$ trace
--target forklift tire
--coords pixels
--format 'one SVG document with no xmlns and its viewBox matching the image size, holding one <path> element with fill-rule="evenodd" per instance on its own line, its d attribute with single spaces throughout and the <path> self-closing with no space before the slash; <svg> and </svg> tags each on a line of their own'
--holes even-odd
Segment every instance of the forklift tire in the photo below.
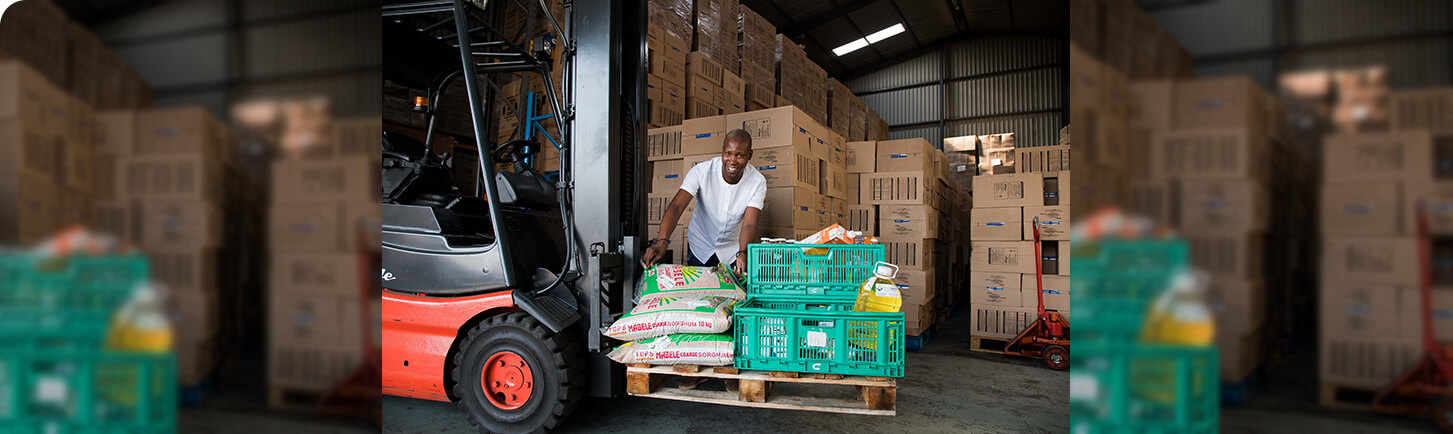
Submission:
<svg viewBox="0 0 1453 434">
<path fill-rule="evenodd" d="M 1453 433 L 1453 398 L 1443 398 L 1434 402 L 1431 408 L 1431 416 L 1439 431 L 1445 433 Z"/>
<path fill-rule="evenodd" d="M 584 365 L 577 345 L 565 334 L 554 333 L 525 312 L 511 312 L 488 318 L 470 330 L 459 344 L 459 351 L 455 354 L 452 375 L 458 405 L 469 414 L 472 422 L 480 426 L 481 432 L 500 433 L 541 432 L 553 428 L 568 415 L 583 393 Z"/>
<path fill-rule="evenodd" d="M 1053 370 L 1066 370 L 1069 366 L 1069 352 L 1067 348 L 1057 345 L 1048 345 L 1042 351 L 1042 360 L 1045 366 Z"/>
</svg>

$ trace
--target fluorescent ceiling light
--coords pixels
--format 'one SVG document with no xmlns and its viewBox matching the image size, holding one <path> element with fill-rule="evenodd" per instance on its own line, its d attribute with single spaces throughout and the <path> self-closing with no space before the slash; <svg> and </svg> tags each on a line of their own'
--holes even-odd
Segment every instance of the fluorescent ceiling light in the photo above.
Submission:
<svg viewBox="0 0 1453 434">
<path fill-rule="evenodd" d="M 869 45 L 869 41 L 860 37 L 859 39 L 854 40 L 833 49 L 835 55 L 841 56 L 865 47 Z"/>
<path fill-rule="evenodd" d="M 866 37 L 867 43 L 875 43 L 893 36 L 902 33 L 907 29 L 900 23 L 894 25 L 869 35 Z"/>
</svg>

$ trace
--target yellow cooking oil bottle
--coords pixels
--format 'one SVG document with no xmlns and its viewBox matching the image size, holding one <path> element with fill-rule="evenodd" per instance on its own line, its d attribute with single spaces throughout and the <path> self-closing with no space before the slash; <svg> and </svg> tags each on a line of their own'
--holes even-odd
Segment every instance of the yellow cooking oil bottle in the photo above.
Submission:
<svg viewBox="0 0 1453 434">
<path fill-rule="evenodd" d="M 163 310 L 162 296 L 157 288 L 149 285 L 137 286 L 128 302 L 112 317 L 105 344 L 107 350 L 130 352 L 163 353 L 171 351 L 173 346 L 173 333 Z M 105 380 L 101 391 L 108 399 L 117 404 L 135 405 L 140 397 L 136 395 L 140 372 L 133 366 L 118 366 L 98 366 L 100 376 Z M 161 383 L 153 385 L 152 391 L 166 386 L 159 374 L 153 374 L 153 379 Z"/>
<path fill-rule="evenodd" d="M 896 276 L 898 269 L 896 265 L 885 262 L 877 262 L 874 267 L 874 274 L 861 283 L 853 310 L 863 312 L 899 312 L 902 304 L 902 298 L 898 287 L 892 279 Z"/>
<path fill-rule="evenodd" d="M 1215 333 L 1214 318 L 1204 299 L 1204 279 L 1188 273 L 1175 275 L 1169 288 L 1155 299 L 1147 312 L 1140 338 L 1142 344 L 1195 347 L 1208 347 L 1214 345 Z M 1177 383 L 1176 362 L 1169 360 L 1145 360 L 1134 364 L 1132 385 L 1137 395 L 1155 402 L 1171 404 L 1176 398 Z M 1217 383 L 1198 370 L 1185 379 L 1192 394 L 1209 393 L 1212 388 L 1218 387 Z"/>
</svg>

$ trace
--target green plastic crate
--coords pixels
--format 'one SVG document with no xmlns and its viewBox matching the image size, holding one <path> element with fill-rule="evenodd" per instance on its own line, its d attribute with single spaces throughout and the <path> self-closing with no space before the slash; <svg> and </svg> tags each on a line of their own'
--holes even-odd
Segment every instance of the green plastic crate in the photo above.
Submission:
<svg viewBox="0 0 1453 434">
<path fill-rule="evenodd" d="M 1156 296 L 1166 289 L 1175 275 L 1187 269 L 1189 249 L 1183 240 L 1161 241 L 1108 241 L 1096 243 L 1077 243 L 1073 248 L 1071 291 L 1072 303 L 1076 312 L 1074 324 L 1076 343 L 1092 340 L 1121 341 L 1138 339 L 1147 309 Z"/>
<path fill-rule="evenodd" d="M 1219 428 L 1219 357 L 1216 347 L 1194 347 L 1159 345 L 1145 345 L 1134 342 L 1119 344 L 1077 341 L 1072 352 L 1073 368 L 1071 374 L 1071 432 L 1081 433 L 1216 433 Z"/>
<path fill-rule="evenodd" d="M 806 298 L 790 299 L 750 299 L 737 307 L 734 318 L 737 352 L 735 356 L 735 368 L 744 369 L 890 377 L 902 377 L 904 373 L 904 322 L 902 313 L 853 312 L 853 303 L 829 303 Z"/>
<path fill-rule="evenodd" d="M 873 265 L 884 258 L 884 245 L 750 244 L 748 248 L 747 300 L 736 307 L 734 317 L 737 351 L 734 365 L 740 369 L 892 377 L 902 377 L 904 373 L 904 315 L 900 313 L 852 312 L 858 285 L 873 274 Z"/>
<path fill-rule="evenodd" d="M 1138 342 L 1149 306 L 1156 297 L 1168 288 L 1174 275 L 1186 270 L 1188 262 L 1187 244 L 1179 240 L 1109 241 L 1076 243 L 1072 252 L 1072 302 L 1075 307 L 1075 343 L 1071 356 L 1071 431 L 1084 433 L 1206 433 L 1218 431 L 1219 413 L 1219 355 L 1218 348 L 1145 344 Z"/>
<path fill-rule="evenodd" d="M 176 364 L 175 355 L 103 350 L 111 316 L 129 298 L 135 286 L 149 279 L 147 260 L 142 256 L 70 257 L 59 260 L 42 260 L 30 255 L 0 254 L 0 433 L 67 432 L 146 433 L 175 432 L 177 404 Z"/>
<path fill-rule="evenodd" d="M 749 297 L 762 296 L 821 296 L 827 299 L 855 299 L 857 286 L 873 274 L 874 264 L 885 258 L 885 248 L 881 245 L 815 245 L 793 244 L 748 244 L 748 266 L 747 293 Z M 809 254 L 817 250 L 823 250 L 824 254 Z"/>
</svg>

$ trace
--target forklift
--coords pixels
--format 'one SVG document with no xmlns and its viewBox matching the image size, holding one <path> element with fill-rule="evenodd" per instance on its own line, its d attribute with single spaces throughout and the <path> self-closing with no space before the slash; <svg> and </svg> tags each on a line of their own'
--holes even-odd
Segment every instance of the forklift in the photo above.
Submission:
<svg viewBox="0 0 1453 434">
<path fill-rule="evenodd" d="M 390 132 L 383 133 L 382 212 L 382 392 L 387 395 L 456 403 L 483 432 L 534 432 L 556 428 L 583 396 L 614 397 L 624 394 L 624 367 L 606 359 L 612 343 L 601 332 L 630 308 L 640 270 L 635 268 L 647 236 L 644 124 L 647 61 L 645 1 L 565 0 L 563 17 L 551 16 L 543 0 L 537 0 L 553 35 L 517 41 L 494 26 L 488 14 L 521 2 L 492 5 L 482 0 L 386 2 L 382 7 L 385 80 L 428 92 L 414 102 L 428 122 L 424 141 Z M 557 178 L 545 176 L 525 163 L 540 150 L 536 140 L 524 140 L 524 129 L 536 127 L 530 116 L 523 116 L 515 139 L 491 144 L 489 108 L 500 92 L 487 77 L 492 74 L 526 74 L 540 77 L 559 132 L 547 145 L 559 146 L 561 166 Z M 432 142 L 444 93 L 451 86 L 465 86 L 479 172 L 477 191 L 460 191 L 452 185 L 447 155 L 434 154 Z M 563 84 L 550 82 L 551 59 L 561 55 Z M 513 164 L 514 172 L 496 171 L 496 164 Z"/>
</svg>

